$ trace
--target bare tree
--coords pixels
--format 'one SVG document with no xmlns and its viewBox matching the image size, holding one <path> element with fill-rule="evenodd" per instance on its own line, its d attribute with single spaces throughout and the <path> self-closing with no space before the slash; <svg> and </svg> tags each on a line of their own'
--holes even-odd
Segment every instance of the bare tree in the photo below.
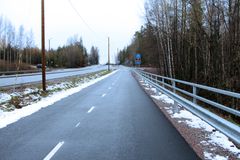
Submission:
<svg viewBox="0 0 240 160">
<path fill-rule="evenodd" d="M 240 18 L 240 0 L 161 0 L 147 0 L 145 4 L 146 24 L 134 35 L 132 43 L 123 50 L 119 52 L 118 56 L 121 63 L 131 62 L 131 58 L 134 52 L 138 52 L 143 53 L 143 63 L 146 65 L 150 65 L 153 61 L 151 57 L 157 53 L 158 63 L 159 73 L 163 75 L 209 85 L 221 88 L 227 88 L 230 90 L 240 92 Z M 151 49 L 155 48 L 155 52 Z"/>
<path fill-rule="evenodd" d="M 34 41 L 33 32 L 31 29 L 31 31 L 27 33 L 26 38 L 26 63 L 31 64 L 32 64 L 31 57 L 32 53 L 32 49 L 34 46 Z"/>
<path fill-rule="evenodd" d="M 22 58 L 24 45 L 25 44 L 24 39 L 24 27 L 21 25 L 19 28 L 17 38 L 17 49 L 18 47 L 17 57 L 18 61 L 17 66 L 17 70 L 19 70 L 21 66 L 22 62 Z"/>
<path fill-rule="evenodd" d="M 8 49 L 8 62 L 10 67 L 12 63 L 12 58 L 14 62 L 15 59 L 14 54 L 13 52 L 12 54 L 12 50 L 14 46 L 15 40 L 15 29 L 11 23 L 9 21 L 7 29 Z"/>
</svg>

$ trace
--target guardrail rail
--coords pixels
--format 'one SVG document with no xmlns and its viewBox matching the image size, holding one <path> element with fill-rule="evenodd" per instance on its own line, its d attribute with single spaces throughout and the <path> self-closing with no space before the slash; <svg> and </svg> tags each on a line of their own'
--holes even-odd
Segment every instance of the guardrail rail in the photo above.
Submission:
<svg viewBox="0 0 240 160">
<path fill-rule="evenodd" d="M 153 86 L 159 91 L 167 95 L 180 104 L 185 108 L 197 116 L 202 119 L 215 128 L 223 133 L 240 146 L 240 127 L 237 125 L 213 113 L 199 105 L 196 101 L 201 101 L 205 103 L 210 105 L 235 116 L 240 117 L 240 111 L 231 108 L 219 103 L 198 95 L 198 89 L 209 91 L 214 93 L 228 96 L 234 98 L 240 99 L 240 94 L 238 93 L 228 91 L 198 84 L 180 80 L 162 76 L 142 71 L 142 70 L 136 69 L 132 70 L 143 79 Z M 192 88 L 192 92 L 179 88 L 176 84 L 186 85 Z M 189 100 L 177 94 L 176 91 L 192 98 L 192 101 Z"/>
</svg>

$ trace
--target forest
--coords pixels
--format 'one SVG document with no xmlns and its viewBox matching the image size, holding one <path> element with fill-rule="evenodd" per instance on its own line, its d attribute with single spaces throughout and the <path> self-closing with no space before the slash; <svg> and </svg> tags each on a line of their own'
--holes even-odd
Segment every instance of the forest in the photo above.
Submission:
<svg viewBox="0 0 240 160">
<path fill-rule="evenodd" d="M 41 49 L 35 44 L 33 31 L 26 31 L 22 24 L 17 30 L 15 27 L 6 17 L 0 16 L 0 72 L 25 70 L 29 70 L 36 69 L 36 65 L 41 63 Z M 66 45 L 59 47 L 55 49 L 50 48 L 44 52 L 46 52 L 46 63 L 48 68 L 51 67 L 71 68 L 82 67 L 90 65 L 99 64 L 99 51 L 97 47 L 93 46 L 91 48 L 90 53 L 88 53 L 86 48 L 83 44 L 82 38 L 77 35 L 73 35 L 73 36 L 67 39 Z"/>
<path fill-rule="evenodd" d="M 145 5 L 145 23 L 140 30 L 135 33 L 130 44 L 118 53 L 118 57 L 120 64 L 134 66 L 135 62 L 134 54 L 139 53 L 142 55 L 142 67 L 147 67 L 157 69 L 157 74 L 164 76 L 196 83 L 235 92 L 240 93 L 240 0 L 146 0 Z M 239 99 L 199 90 L 197 94 L 206 98 L 225 105 L 237 110 L 240 110 L 240 103 Z M 226 118 L 239 123 L 240 119 L 227 113 L 203 103 L 200 105 Z M 187 86 L 178 86 L 191 92 L 193 90 Z M 180 94 L 186 98 L 190 98 L 185 95 Z"/>
<path fill-rule="evenodd" d="M 146 0 L 145 5 L 145 24 L 141 27 L 140 31 L 136 32 L 132 40 L 131 44 L 124 49 L 118 54 L 118 58 L 121 64 L 130 65 L 134 65 L 134 54 L 138 53 L 142 53 L 142 65 L 146 67 L 151 67 L 158 68 L 158 74 L 165 76 L 193 82 L 229 90 L 236 92 L 240 92 L 240 0 Z"/>
</svg>

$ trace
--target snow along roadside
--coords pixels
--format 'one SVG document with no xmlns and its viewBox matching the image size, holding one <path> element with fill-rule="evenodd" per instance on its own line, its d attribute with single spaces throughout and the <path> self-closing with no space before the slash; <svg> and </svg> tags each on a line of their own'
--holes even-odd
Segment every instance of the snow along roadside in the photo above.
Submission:
<svg viewBox="0 0 240 160">
<path fill-rule="evenodd" d="M 183 131 L 181 134 L 185 137 L 190 137 L 198 142 L 194 147 L 200 147 L 201 151 L 197 153 L 201 155 L 200 157 L 205 160 L 225 160 L 240 159 L 240 149 L 234 144 L 222 133 L 218 131 L 207 123 L 195 115 L 185 109 L 179 104 L 175 104 L 173 99 L 162 93 L 157 91 L 157 89 L 152 86 L 146 81 L 139 79 L 140 84 L 144 89 L 153 99 L 159 107 L 170 120 L 176 128 L 181 128 L 180 132 Z M 193 133 L 194 134 L 186 134 L 185 129 Z"/>
<path fill-rule="evenodd" d="M 4 112 L 0 113 L 0 128 L 3 128 L 10 124 L 15 122 L 22 118 L 30 115 L 38 111 L 43 108 L 47 107 L 62 99 L 67 97 L 82 90 L 83 89 L 100 81 L 116 73 L 117 71 L 117 70 L 113 72 L 98 78 L 90 81 L 86 83 L 79 85 L 79 86 L 58 92 L 57 92 L 53 94 L 48 97 L 44 98 L 37 102 L 27 106 L 20 109 L 17 109 L 11 112 Z"/>
</svg>

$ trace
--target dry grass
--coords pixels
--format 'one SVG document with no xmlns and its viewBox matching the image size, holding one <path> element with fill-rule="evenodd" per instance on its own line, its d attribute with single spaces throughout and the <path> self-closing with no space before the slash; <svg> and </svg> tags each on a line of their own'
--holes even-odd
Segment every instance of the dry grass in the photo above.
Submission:
<svg viewBox="0 0 240 160">
<path fill-rule="evenodd" d="M 9 64 L 8 62 L 1 60 L 0 61 L 0 70 L 1 72 L 8 71 L 16 71 L 17 69 L 17 62 L 16 62 Z M 22 63 L 20 66 L 19 70 L 33 70 L 34 68 L 33 66 L 28 64 Z"/>
</svg>

